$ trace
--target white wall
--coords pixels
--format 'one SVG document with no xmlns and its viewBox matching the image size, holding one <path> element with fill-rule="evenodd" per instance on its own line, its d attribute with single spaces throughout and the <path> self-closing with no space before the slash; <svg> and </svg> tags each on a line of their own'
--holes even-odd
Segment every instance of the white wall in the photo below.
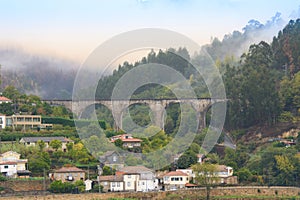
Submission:
<svg viewBox="0 0 300 200">
<path fill-rule="evenodd" d="M 17 165 L 4 165 L 0 165 L 0 171 L 1 173 L 5 172 L 3 173 L 7 172 L 7 176 L 11 176 L 16 174 L 17 172 Z M 9 168 L 5 168 L 5 166 L 6 166 Z"/>
<path fill-rule="evenodd" d="M 0 128 L 3 129 L 6 127 L 6 116 L 2 115 L 0 117 Z"/>
<path fill-rule="evenodd" d="M 130 191 L 128 190 L 135 191 L 136 189 L 136 185 L 139 180 L 139 175 L 134 175 L 136 174 L 132 175 L 134 174 L 128 175 L 127 174 L 123 176 L 123 178 L 125 186 L 125 191 Z"/>
<path fill-rule="evenodd" d="M 117 181 L 119 182 L 110 182 L 110 190 L 113 191 L 123 191 L 124 189 L 124 182 L 123 182 Z"/>
</svg>

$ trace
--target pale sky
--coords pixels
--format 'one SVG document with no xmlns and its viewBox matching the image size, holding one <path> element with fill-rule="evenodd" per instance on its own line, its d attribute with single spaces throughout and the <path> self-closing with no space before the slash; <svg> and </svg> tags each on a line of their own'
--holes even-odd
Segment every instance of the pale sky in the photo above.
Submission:
<svg viewBox="0 0 300 200">
<path fill-rule="evenodd" d="M 0 0 L 0 22 L 1 26 L 0 37 L 0 45 L 10 45 L 21 47 L 26 50 L 47 54 L 57 55 L 81 62 L 99 45 L 113 36 L 117 35 L 124 32 L 142 28 L 160 28 L 167 29 L 181 33 L 192 39 L 200 45 L 209 43 L 212 37 L 217 37 L 221 39 L 226 34 L 236 30 L 241 30 L 247 24 L 250 19 L 255 19 L 264 23 L 278 12 L 282 13 L 282 18 L 288 22 L 290 18 L 291 13 L 298 10 L 300 5 L 300 0 L 197 0 L 90 0 L 81 1 L 77 0 L 23 0 Z"/>
</svg>

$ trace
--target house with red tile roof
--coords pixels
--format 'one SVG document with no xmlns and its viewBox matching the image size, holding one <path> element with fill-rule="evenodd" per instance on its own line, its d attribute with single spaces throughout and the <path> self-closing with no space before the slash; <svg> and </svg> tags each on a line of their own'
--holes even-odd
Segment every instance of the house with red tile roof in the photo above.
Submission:
<svg viewBox="0 0 300 200">
<path fill-rule="evenodd" d="M 0 96 L 0 104 L 5 103 L 12 103 L 12 100 L 6 97 L 2 96 Z"/>
<path fill-rule="evenodd" d="M 181 171 L 172 171 L 170 172 L 169 172 L 164 175 L 163 176 L 163 189 L 166 190 L 175 190 L 185 188 L 185 186 L 188 182 L 189 184 L 189 178 L 188 174 L 185 173 Z"/>
<path fill-rule="evenodd" d="M 123 147 L 127 148 L 131 148 L 140 147 L 141 145 L 142 140 L 141 140 L 137 138 L 133 138 L 131 134 L 123 134 L 121 135 L 117 135 L 110 138 L 111 142 L 114 142 L 119 139 L 123 142 Z"/>
<path fill-rule="evenodd" d="M 60 180 L 63 182 L 74 182 L 78 180 L 85 180 L 85 171 L 76 167 L 71 166 L 69 167 L 63 167 L 59 169 L 54 171 L 54 173 L 50 173 L 49 175 L 52 180 Z"/>
</svg>

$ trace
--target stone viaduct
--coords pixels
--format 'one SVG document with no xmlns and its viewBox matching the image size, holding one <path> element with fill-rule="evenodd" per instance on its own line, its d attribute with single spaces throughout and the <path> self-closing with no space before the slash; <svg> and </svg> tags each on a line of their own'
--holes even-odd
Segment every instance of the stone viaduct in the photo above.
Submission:
<svg viewBox="0 0 300 200">
<path fill-rule="evenodd" d="M 117 129 L 122 129 L 122 118 L 124 110 L 131 105 L 136 104 L 147 104 L 150 108 L 154 115 L 153 124 L 164 130 L 164 112 L 166 107 L 170 104 L 174 103 L 187 104 L 191 105 L 194 110 L 196 111 L 199 124 L 198 130 L 200 130 L 206 126 L 206 122 L 205 117 L 208 110 L 213 104 L 221 102 L 226 102 L 226 99 L 199 98 L 195 98 L 191 99 L 187 98 L 188 99 L 141 99 L 119 100 L 44 100 L 42 101 L 48 103 L 51 105 L 63 105 L 67 108 L 71 110 L 79 118 L 86 108 L 93 105 L 100 104 L 106 106 L 112 113 L 114 117 L 115 124 Z"/>
</svg>

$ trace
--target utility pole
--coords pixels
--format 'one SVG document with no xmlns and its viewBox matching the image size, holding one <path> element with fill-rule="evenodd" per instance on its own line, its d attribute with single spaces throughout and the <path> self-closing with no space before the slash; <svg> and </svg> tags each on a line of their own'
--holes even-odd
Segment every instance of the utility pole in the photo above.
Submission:
<svg viewBox="0 0 300 200">
<path fill-rule="evenodd" d="M 100 165 L 97 165 L 98 169 L 98 181 L 99 193 L 101 193 L 100 181 L 100 177 L 102 173 L 102 169 Z"/>
<path fill-rule="evenodd" d="M 46 171 L 44 167 L 43 174 L 44 177 L 43 182 L 43 186 L 44 194 L 44 198 L 45 200 L 46 190 Z"/>
</svg>

